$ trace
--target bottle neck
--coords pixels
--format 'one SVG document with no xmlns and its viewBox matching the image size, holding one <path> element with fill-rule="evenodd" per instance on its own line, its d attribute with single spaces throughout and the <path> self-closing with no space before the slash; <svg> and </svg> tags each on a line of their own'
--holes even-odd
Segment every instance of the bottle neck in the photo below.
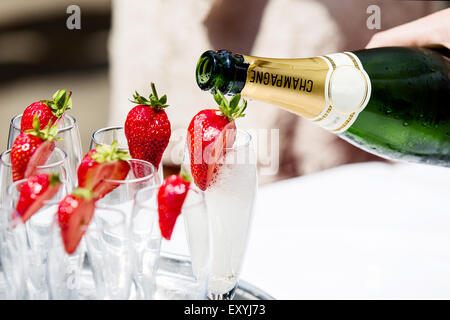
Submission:
<svg viewBox="0 0 450 320">
<path fill-rule="evenodd" d="M 214 89 L 218 89 L 224 94 L 236 94 L 242 91 L 246 83 L 249 64 L 245 61 L 244 56 L 225 50 L 214 51 L 210 50 L 203 53 L 198 62 L 196 69 L 196 78 L 198 86 L 203 90 L 208 91 Z"/>
</svg>

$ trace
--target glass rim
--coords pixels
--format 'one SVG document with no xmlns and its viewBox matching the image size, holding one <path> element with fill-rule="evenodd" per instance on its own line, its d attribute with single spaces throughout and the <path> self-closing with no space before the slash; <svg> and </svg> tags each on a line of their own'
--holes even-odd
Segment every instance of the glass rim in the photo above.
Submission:
<svg viewBox="0 0 450 320">
<path fill-rule="evenodd" d="M 146 165 L 150 165 L 152 172 L 149 174 L 143 177 L 125 180 L 118 180 L 104 179 L 104 181 L 111 183 L 124 185 L 128 184 L 132 184 L 142 182 L 147 180 L 153 176 L 155 176 L 158 180 L 158 187 L 161 183 L 159 180 L 158 171 L 157 170 L 152 163 L 149 162 L 144 160 L 138 159 L 130 159 L 126 161 L 129 162 L 133 162 L 142 163 Z M 129 169 L 132 170 L 132 168 Z"/>
<path fill-rule="evenodd" d="M 81 228 L 86 234 L 90 231 L 109 230 L 107 229 L 113 228 L 120 225 L 124 225 L 127 229 L 126 222 L 126 213 L 121 209 L 114 207 L 110 205 L 100 205 L 102 204 L 95 204 L 94 214 L 91 219 L 88 225 L 81 226 Z M 107 225 L 109 227 L 103 228 L 96 226 L 91 226 L 95 216 L 96 210 L 102 210 L 113 211 L 120 214 L 121 217 L 119 221 L 113 224 Z M 59 226 L 57 212 L 56 212 L 52 219 L 52 227 L 57 226 L 55 227 L 60 228 Z M 59 205 L 59 201 L 53 201 L 48 203 L 49 206 Z"/>
<path fill-rule="evenodd" d="M 71 120 L 71 124 L 62 128 L 58 128 L 58 134 L 62 132 L 68 131 L 72 129 L 73 129 L 76 124 L 76 120 L 73 116 L 69 114 L 65 114 L 64 117 L 66 117 Z M 20 131 L 21 128 L 16 125 L 15 121 L 17 118 L 21 118 L 23 115 L 24 114 L 20 114 L 13 117 L 10 122 L 13 128 Z"/>
<path fill-rule="evenodd" d="M 13 186 L 14 187 L 18 185 L 27 181 L 28 179 L 29 178 L 26 178 L 10 183 L 6 190 L 6 195 L 11 198 L 12 196 L 12 190 L 14 190 Z M 63 186 L 70 186 L 69 182 L 68 181 L 64 179 L 60 179 Z M 50 204 L 51 205 L 55 203 L 51 203 L 56 201 L 48 200 L 43 201 L 44 205 Z M 14 189 L 17 190 L 17 189 L 18 188 Z M 18 192 L 20 192 L 19 190 Z"/>
<path fill-rule="evenodd" d="M 26 182 L 29 178 L 25 178 L 20 180 L 13 182 L 8 186 L 6 191 L 6 195 L 8 202 L 12 204 L 13 199 L 12 197 L 12 193 L 13 187 L 18 185 L 18 184 Z M 53 199 L 45 200 L 44 199 L 42 207 L 36 212 L 31 216 L 33 216 L 45 207 L 58 207 L 61 200 L 58 201 Z M 15 213 L 18 215 L 15 219 L 16 220 L 20 220 L 21 224 L 26 224 L 26 222 L 24 223 L 21 218 L 17 213 L 15 205 L 10 207 L 6 208 L 5 209 Z M 62 186 L 66 188 L 67 194 L 68 196 L 70 189 L 70 184 L 67 180 L 63 179 L 61 179 Z M 33 222 L 36 224 L 43 225 L 47 225 L 45 224 Z M 56 211 L 55 213 L 55 218 L 56 216 Z"/>
<path fill-rule="evenodd" d="M 63 155 L 62 159 L 56 161 L 51 163 L 36 167 L 38 168 L 36 169 L 49 169 L 57 167 L 64 163 L 67 159 L 67 153 L 63 150 L 57 147 L 55 147 L 53 151 L 54 152 L 59 152 Z M 6 154 L 10 154 L 12 149 L 10 149 L 3 151 L 0 155 L 0 163 L 5 166 L 8 167 L 12 167 L 11 162 L 7 162 L 3 159 Z"/>
<path fill-rule="evenodd" d="M 157 211 L 157 207 L 152 207 L 148 205 L 141 203 L 150 199 L 146 198 L 144 199 L 146 200 L 140 200 L 138 199 L 139 195 L 143 193 L 152 190 L 156 190 L 154 191 L 158 192 L 160 185 L 158 186 L 149 186 L 137 191 L 135 195 L 133 201 L 134 199 L 135 204 L 141 208 L 143 208 L 154 211 Z M 189 209 L 205 204 L 205 197 L 204 193 L 200 190 L 191 185 L 188 189 L 190 193 L 191 191 L 195 193 L 196 195 L 200 197 L 201 198 L 195 201 L 195 202 L 188 205 L 183 205 L 181 212 L 185 211 L 185 210 Z M 156 194 L 157 197 L 157 193 Z"/>
<path fill-rule="evenodd" d="M 114 130 L 124 130 L 124 127 L 122 126 L 109 126 L 107 127 L 101 128 L 94 131 L 91 135 L 91 139 L 95 145 L 105 145 L 105 143 L 98 142 L 97 138 L 96 140 L 96 135 L 102 133 Z M 128 152 L 129 148 L 128 147 L 124 148 L 119 146 L 118 149 L 121 150 L 127 150 Z"/>
</svg>

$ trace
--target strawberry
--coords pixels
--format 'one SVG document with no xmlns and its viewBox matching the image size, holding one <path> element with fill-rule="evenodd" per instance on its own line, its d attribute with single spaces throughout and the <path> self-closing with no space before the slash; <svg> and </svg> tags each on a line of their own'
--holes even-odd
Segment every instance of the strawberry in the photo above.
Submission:
<svg viewBox="0 0 450 320">
<path fill-rule="evenodd" d="M 103 197 L 108 193 L 114 190 L 118 185 L 104 180 L 124 180 L 127 176 L 130 169 L 130 165 L 126 160 L 131 158 L 127 151 L 119 151 L 117 141 L 115 141 L 110 145 L 106 145 L 98 146 L 94 149 L 90 150 L 84 157 L 79 165 L 77 173 L 78 177 L 78 186 L 93 191 L 97 200 Z"/>
<path fill-rule="evenodd" d="M 220 166 L 221 160 L 225 155 L 227 148 L 231 148 L 234 143 L 236 135 L 236 130 L 235 119 L 245 116 L 243 113 L 248 103 L 244 99 L 242 105 L 239 105 L 240 98 L 240 94 L 235 95 L 229 102 L 220 91 L 213 93 L 220 110 L 214 109 L 205 109 L 196 114 L 191 121 L 188 128 L 187 143 L 190 158 L 191 168 L 191 172 L 195 183 L 200 189 L 204 191 L 214 183 L 216 177 Z"/>
<path fill-rule="evenodd" d="M 71 98 L 72 93 L 71 91 L 67 94 L 66 90 L 60 90 L 55 92 L 52 100 L 41 100 L 33 103 L 27 107 L 23 113 L 21 121 L 21 132 L 33 129 L 33 125 L 34 117 L 37 115 L 40 122 L 40 129 L 44 128 L 50 123 L 54 124 L 60 121 L 63 117 L 64 113 L 72 107 L 72 102 Z"/>
<path fill-rule="evenodd" d="M 159 99 L 155 88 L 155 84 L 151 83 L 152 93 L 147 100 L 136 92 L 135 93 L 131 102 L 139 104 L 131 109 L 127 116 L 124 128 L 131 156 L 135 159 L 139 159 L 147 161 L 151 163 L 158 169 L 163 153 L 168 145 L 171 133 L 171 126 L 164 108 L 168 107 L 166 94 Z"/>
<path fill-rule="evenodd" d="M 10 152 L 13 178 L 13 182 L 36 174 L 37 167 L 45 164 L 50 156 L 55 146 L 56 135 L 58 131 L 57 125 L 51 126 L 50 122 L 43 130 L 40 130 L 40 123 L 37 115 L 36 115 L 33 122 L 34 129 L 23 132 L 15 140 Z"/>
<path fill-rule="evenodd" d="M 165 239 L 170 240 L 177 219 L 180 214 L 190 186 L 191 180 L 190 176 L 183 174 L 179 175 L 172 175 L 166 178 L 158 191 L 157 197 L 158 207 L 159 223 L 161 234 Z"/>
<path fill-rule="evenodd" d="M 95 206 L 94 194 L 90 190 L 82 188 L 76 188 L 71 194 L 66 196 L 58 205 L 57 216 L 59 226 L 61 230 L 61 235 L 65 249 L 68 254 L 71 254 L 75 252 L 94 214 Z"/>
<path fill-rule="evenodd" d="M 24 223 L 36 212 L 44 205 L 44 201 L 52 199 L 60 189 L 61 185 L 59 174 L 48 174 L 44 173 L 29 177 L 20 187 L 20 195 L 16 207 L 16 211 L 20 216 Z"/>
</svg>

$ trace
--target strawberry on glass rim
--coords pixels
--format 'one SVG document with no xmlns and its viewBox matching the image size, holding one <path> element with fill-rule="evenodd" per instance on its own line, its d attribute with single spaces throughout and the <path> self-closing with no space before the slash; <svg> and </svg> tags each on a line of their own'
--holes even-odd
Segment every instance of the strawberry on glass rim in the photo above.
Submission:
<svg viewBox="0 0 450 320">
<path fill-rule="evenodd" d="M 240 94 L 236 94 L 229 102 L 220 91 L 213 92 L 214 98 L 220 109 L 205 109 L 196 114 L 191 121 L 188 128 L 187 143 L 190 158 L 191 174 L 196 185 L 203 191 L 213 184 L 218 173 L 222 160 L 226 153 L 226 149 L 233 146 L 236 136 L 236 128 L 235 121 L 237 118 L 245 116 L 244 112 L 247 106 L 247 101 L 243 99 L 243 103 L 239 104 L 241 98 Z"/>
<path fill-rule="evenodd" d="M 82 160 L 77 170 L 78 182 L 79 187 L 91 190 L 95 196 L 96 200 L 100 199 L 110 192 L 114 190 L 118 185 L 106 180 L 124 180 L 127 176 L 130 170 L 130 164 L 127 162 L 131 157 L 127 151 L 119 150 L 117 141 L 113 141 L 112 145 L 104 145 L 98 146 L 87 153 Z"/>
<path fill-rule="evenodd" d="M 152 92 L 148 99 L 135 92 L 132 102 L 138 104 L 129 111 L 126 119 L 124 129 L 127 140 L 130 153 L 133 158 L 148 161 L 158 168 L 163 154 L 169 142 L 171 134 L 171 126 L 164 108 L 168 107 L 167 103 L 167 96 L 158 97 L 154 83 L 151 83 Z"/>
<path fill-rule="evenodd" d="M 170 240 L 176 221 L 182 210 L 182 207 L 187 195 L 192 178 L 182 168 L 182 172 L 178 175 L 172 175 L 166 178 L 158 191 L 157 198 L 158 208 L 159 224 L 162 237 L 168 240 Z"/>
<path fill-rule="evenodd" d="M 35 115 L 33 122 L 33 129 L 23 132 L 15 139 L 11 149 L 11 159 L 13 182 L 26 178 L 35 174 L 38 166 L 44 165 L 50 157 L 55 147 L 55 140 L 60 140 L 60 138 L 56 138 L 58 131 L 57 124 L 48 123 L 44 129 L 40 130 L 40 123 L 37 115 Z"/>
<path fill-rule="evenodd" d="M 83 188 L 77 188 L 69 195 L 68 195 L 59 203 L 57 211 L 57 217 L 65 250 L 69 255 L 75 252 L 94 215 L 95 209 L 95 201 L 93 192 L 91 190 Z"/>
<path fill-rule="evenodd" d="M 19 215 L 24 223 L 35 213 L 41 208 L 43 207 L 45 201 L 52 199 L 58 192 L 62 184 L 59 174 L 51 173 L 52 174 L 42 173 L 30 177 L 20 185 L 20 193 L 16 207 L 16 211 Z"/>
<path fill-rule="evenodd" d="M 72 109 L 71 91 L 67 94 L 67 90 L 59 90 L 54 93 L 52 100 L 41 100 L 33 103 L 27 107 L 24 111 L 22 115 L 21 124 L 21 132 L 28 130 L 30 130 L 34 128 L 33 124 L 35 116 L 37 116 L 39 120 L 40 124 L 40 129 L 44 128 L 50 123 L 58 123 L 62 120 L 64 115 L 66 111 Z"/>
</svg>

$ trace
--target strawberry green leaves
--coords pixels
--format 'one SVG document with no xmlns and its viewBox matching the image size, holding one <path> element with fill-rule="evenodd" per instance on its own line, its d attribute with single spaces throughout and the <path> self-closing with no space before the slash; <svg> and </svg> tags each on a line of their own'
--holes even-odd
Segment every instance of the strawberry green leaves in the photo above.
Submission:
<svg viewBox="0 0 450 320">
<path fill-rule="evenodd" d="M 238 105 L 241 99 L 241 95 L 237 94 L 228 101 L 226 97 L 218 90 L 214 90 L 212 93 L 216 102 L 219 106 L 219 108 L 222 112 L 228 119 L 231 122 L 240 117 L 244 117 L 245 116 L 244 112 L 247 107 L 247 102 L 244 98 L 242 104 Z"/>
<path fill-rule="evenodd" d="M 28 130 L 24 131 L 29 134 L 37 137 L 45 141 L 62 140 L 62 138 L 57 138 L 56 136 L 58 133 L 58 126 L 57 124 L 51 125 L 53 124 L 49 122 L 45 128 L 41 130 L 40 127 L 40 123 L 39 119 L 37 115 L 35 115 L 33 119 L 33 129 Z"/>
<path fill-rule="evenodd" d="M 118 160 L 123 160 L 125 161 L 131 159 L 130 155 L 127 151 L 119 150 L 118 145 L 118 144 L 117 140 L 113 141 L 111 145 L 101 145 L 96 147 L 96 152 L 91 155 L 92 159 L 93 159 L 98 163 L 110 162 Z"/>
<path fill-rule="evenodd" d="M 53 114 L 58 118 L 62 116 L 66 111 L 71 109 L 72 107 L 72 102 L 71 98 L 72 92 L 71 90 L 68 94 L 67 91 L 63 89 L 64 90 L 59 90 L 53 94 L 53 99 L 51 100 L 40 100 L 45 104 L 51 109 Z"/>
<path fill-rule="evenodd" d="M 152 95 L 151 93 L 148 99 L 142 96 L 141 96 L 136 90 L 134 95 L 133 96 L 133 100 L 129 100 L 132 102 L 141 105 L 147 105 L 152 107 L 153 109 L 158 110 L 168 107 L 167 102 L 167 97 L 168 96 L 164 95 L 160 98 L 158 96 L 154 83 L 151 83 Z"/>
</svg>

